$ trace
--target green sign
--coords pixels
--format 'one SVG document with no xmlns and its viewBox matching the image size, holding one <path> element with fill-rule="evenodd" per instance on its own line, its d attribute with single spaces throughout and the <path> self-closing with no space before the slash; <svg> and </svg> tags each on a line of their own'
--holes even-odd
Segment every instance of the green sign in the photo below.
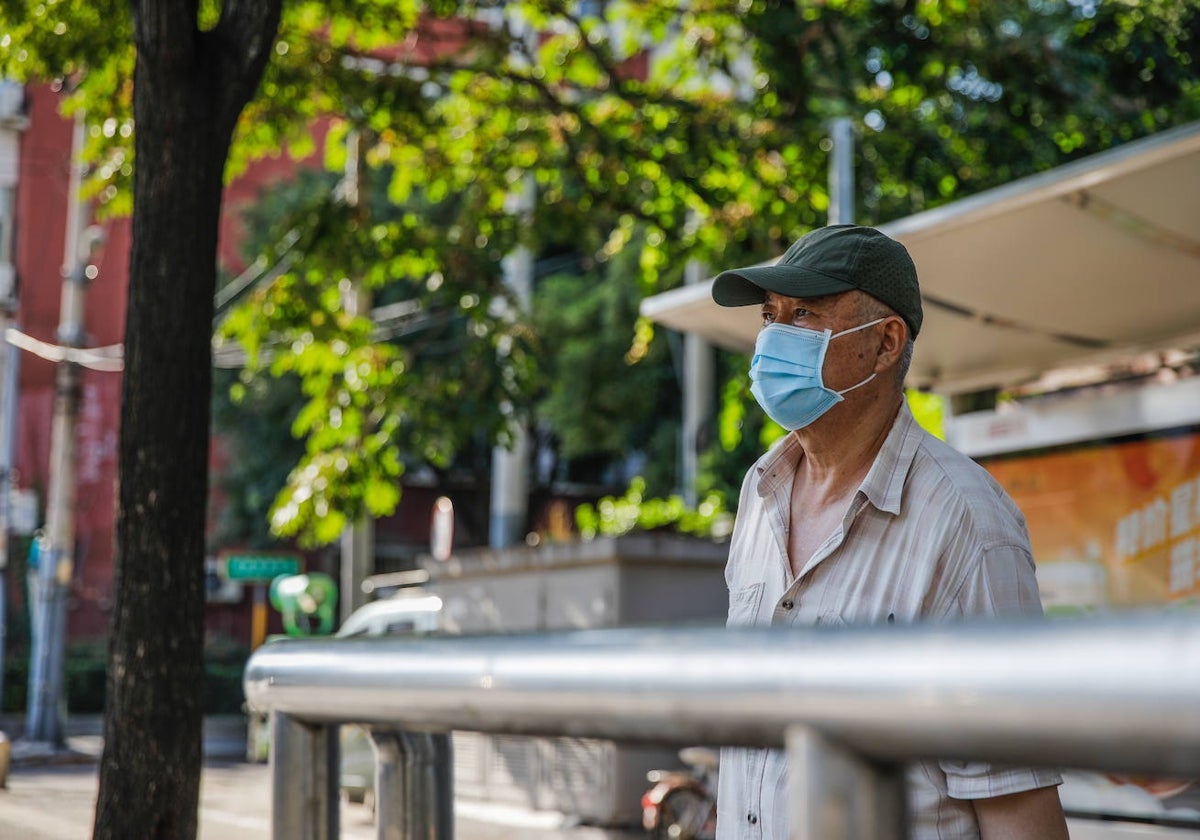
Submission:
<svg viewBox="0 0 1200 840">
<path fill-rule="evenodd" d="M 268 582 L 280 575 L 291 575 L 299 573 L 301 566 L 300 560 L 297 556 L 264 554 L 231 554 L 226 557 L 226 575 L 231 580 Z"/>
</svg>

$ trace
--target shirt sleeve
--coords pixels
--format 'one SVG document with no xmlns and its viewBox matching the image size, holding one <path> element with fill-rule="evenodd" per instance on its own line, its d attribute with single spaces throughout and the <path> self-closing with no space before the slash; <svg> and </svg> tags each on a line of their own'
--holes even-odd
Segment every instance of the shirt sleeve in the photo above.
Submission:
<svg viewBox="0 0 1200 840">
<path fill-rule="evenodd" d="M 1004 543 L 981 548 L 976 562 L 971 565 L 946 617 L 951 620 L 975 617 L 1039 616 L 1043 614 L 1033 560 L 1029 549 L 1022 544 Z M 936 766 L 944 774 L 947 795 L 956 799 L 982 799 L 1062 784 L 1062 777 L 1056 770 L 1012 767 L 981 762 L 939 761 Z"/>
<path fill-rule="evenodd" d="M 1043 614 L 1032 555 L 1027 546 L 1015 543 L 1002 543 L 979 548 L 975 561 L 967 566 L 961 582 L 943 618 L 950 620 L 967 619 L 974 617 L 1039 616 Z"/>
<path fill-rule="evenodd" d="M 982 762 L 938 761 L 937 766 L 945 776 L 946 792 L 949 797 L 962 800 L 984 799 L 1062 784 L 1062 778 L 1057 770 L 1050 769 L 1013 767 Z"/>
</svg>

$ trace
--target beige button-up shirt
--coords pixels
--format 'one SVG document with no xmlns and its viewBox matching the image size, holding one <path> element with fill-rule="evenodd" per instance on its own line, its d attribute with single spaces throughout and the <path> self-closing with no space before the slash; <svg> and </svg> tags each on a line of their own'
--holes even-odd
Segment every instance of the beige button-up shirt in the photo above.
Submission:
<svg viewBox="0 0 1200 840">
<path fill-rule="evenodd" d="M 921 429 L 905 404 L 841 522 L 793 578 L 787 556 L 792 481 L 803 453 L 794 435 L 787 435 L 750 469 L 742 488 L 726 574 L 730 597 L 728 626 L 778 624 L 819 625 L 884 622 L 947 621 L 968 617 L 1042 613 L 1024 518 L 1010 498 L 981 466 Z M 1056 772 L 950 761 L 916 763 L 908 769 L 910 836 L 916 840 L 958 840 L 980 836 L 970 799 L 998 796 L 1061 783 Z M 719 783 L 717 840 L 786 840 L 789 819 L 785 755 L 778 750 L 722 749 Z"/>
</svg>

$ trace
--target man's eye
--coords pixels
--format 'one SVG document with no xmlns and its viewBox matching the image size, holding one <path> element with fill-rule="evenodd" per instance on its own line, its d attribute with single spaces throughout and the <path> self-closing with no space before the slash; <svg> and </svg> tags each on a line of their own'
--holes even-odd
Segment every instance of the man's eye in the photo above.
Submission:
<svg viewBox="0 0 1200 840">
<path fill-rule="evenodd" d="M 775 317 L 773 313 L 763 311 L 762 314 L 762 321 L 764 325 L 774 322 Z"/>
</svg>

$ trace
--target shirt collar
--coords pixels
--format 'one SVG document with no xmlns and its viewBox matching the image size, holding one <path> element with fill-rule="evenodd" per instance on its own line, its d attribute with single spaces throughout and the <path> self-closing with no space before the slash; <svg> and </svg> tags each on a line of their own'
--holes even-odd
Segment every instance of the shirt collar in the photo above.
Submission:
<svg viewBox="0 0 1200 840">
<path fill-rule="evenodd" d="M 772 446 L 759 460 L 755 467 L 758 477 L 757 492 L 760 497 L 765 498 L 777 490 L 785 483 L 790 486 L 803 451 L 796 436 L 789 432 Z"/>
<path fill-rule="evenodd" d="M 895 515 L 900 513 L 903 490 L 908 473 L 925 432 L 915 421 L 906 400 L 903 400 L 892 427 L 871 468 L 858 489 L 877 509 Z"/>
<path fill-rule="evenodd" d="M 898 413 L 886 438 L 859 490 L 877 509 L 894 515 L 900 512 L 903 489 L 907 475 L 924 433 L 913 417 L 906 400 L 902 400 Z M 795 435 L 789 433 L 762 456 L 756 465 L 758 478 L 757 492 L 760 497 L 766 497 L 779 488 L 782 483 L 791 481 L 803 452 Z"/>
</svg>

